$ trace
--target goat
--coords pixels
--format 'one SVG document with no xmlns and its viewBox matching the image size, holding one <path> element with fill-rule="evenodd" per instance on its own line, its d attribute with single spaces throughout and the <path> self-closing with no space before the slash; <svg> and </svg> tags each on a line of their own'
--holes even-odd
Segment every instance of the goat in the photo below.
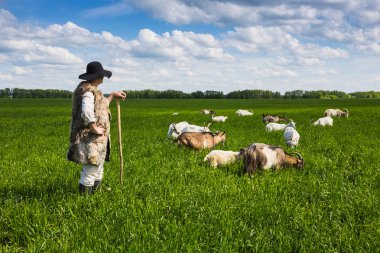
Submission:
<svg viewBox="0 0 380 253">
<path fill-rule="evenodd" d="M 226 139 L 226 133 L 224 132 L 219 132 L 215 134 L 214 134 L 207 132 L 185 132 L 178 136 L 176 140 L 178 144 L 179 145 L 183 145 L 196 150 L 211 148 L 220 143 L 221 142 L 223 142 L 223 146 Z"/>
<path fill-rule="evenodd" d="M 333 119 L 329 116 L 321 118 L 320 118 L 312 124 L 316 126 L 318 125 L 323 126 L 333 126 Z"/>
<path fill-rule="evenodd" d="M 236 114 L 238 114 L 238 116 L 250 116 L 254 114 L 254 113 L 247 110 L 244 110 L 240 109 L 236 111 Z"/>
<path fill-rule="evenodd" d="M 349 113 L 347 109 L 344 109 L 343 111 L 339 109 L 327 109 L 326 111 L 325 109 L 324 115 L 326 116 L 335 117 L 333 116 L 343 117 L 341 116 L 348 117 L 349 115 Z"/>
<path fill-rule="evenodd" d="M 266 114 L 263 114 L 262 116 L 264 124 L 265 123 L 273 122 L 275 123 L 281 121 L 287 121 L 289 120 L 285 117 L 287 116 L 282 116 Z"/>
<path fill-rule="evenodd" d="M 295 123 L 292 121 L 291 121 L 284 130 L 284 132 L 283 136 L 287 145 L 288 146 L 292 148 L 295 146 L 297 146 L 300 138 L 300 136 L 296 129 L 295 128 Z"/>
<path fill-rule="evenodd" d="M 229 164 L 241 159 L 243 157 L 242 156 L 238 150 L 237 152 L 231 151 L 217 150 L 213 150 L 207 155 L 206 156 L 204 159 L 205 163 L 207 160 L 211 166 L 215 168 L 219 166 L 219 167 L 222 166 Z"/>
<path fill-rule="evenodd" d="M 217 122 L 225 122 L 226 120 L 227 118 L 228 120 L 228 116 L 216 116 L 215 118 L 213 114 L 212 117 L 212 121 Z"/>
<path fill-rule="evenodd" d="M 201 112 L 206 115 L 211 114 L 216 114 L 216 112 L 212 110 L 208 109 L 204 109 L 199 112 Z"/>
<path fill-rule="evenodd" d="M 274 131 L 284 130 L 285 129 L 287 125 L 285 124 L 273 123 L 269 123 L 265 126 L 265 130 L 269 132 Z"/>
<path fill-rule="evenodd" d="M 189 124 L 188 122 L 184 121 L 183 122 L 175 123 L 171 123 L 169 126 L 169 128 L 167 134 L 167 138 L 169 138 L 176 139 L 181 133 L 186 132 L 211 132 L 209 128 L 209 126 L 212 124 L 210 123 L 206 126 L 201 126 Z"/>
<path fill-rule="evenodd" d="M 271 146 L 266 144 L 260 143 L 253 143 L 246 148 L 240 150 L 240 155 L 244 156 L 243 157 L 244 163 L 244 172 L 250 174 L 254 173 L 258 169 L 262 169 L 266 170 L 271 169 L 278 169 L 288 167 L 303 168 L 304 164 L 304 160 L 300 154 L 298 153 L 287 153 L 283 148 L 275 146 Z M 298 157 L 296 157 L 291 154 L 294 154 Z"/>
</svg>

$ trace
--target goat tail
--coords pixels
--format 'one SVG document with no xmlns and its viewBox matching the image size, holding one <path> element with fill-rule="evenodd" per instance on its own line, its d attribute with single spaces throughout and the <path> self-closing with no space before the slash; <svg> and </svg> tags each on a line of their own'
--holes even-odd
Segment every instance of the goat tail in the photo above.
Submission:
<svg viewBox="0 0 380 253">
<path fill-rule="evenodd" d="M 210 155 L 206 155 L 204 159 L 204 163 L 205 162 L 208 160 L 209 156 Z"/>
</svg>

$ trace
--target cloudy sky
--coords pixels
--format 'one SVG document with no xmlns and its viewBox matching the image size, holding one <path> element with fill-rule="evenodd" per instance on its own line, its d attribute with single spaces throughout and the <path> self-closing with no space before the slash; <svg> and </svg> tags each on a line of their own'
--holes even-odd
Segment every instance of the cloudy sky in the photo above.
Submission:
<svg viewBox="0 0 380 253">
<path fill-rule="evenodd" d="M 307 90 L 338 90 L 348 92 L 374 90 L 380 92 L 380 0 L 180 0 L 94 0 L 90 1 L 66 0 L 0 0 L 0 88 L 47 88 L 73 90 L 79 82 L 78 75 L 84 73 L 88 62 L 96 60 L 101 62 L 105 68 L 113 71 L 113 76 L 102 85 L 103 91 L 153 89 L 160 90 L 173 89 L 185 92 L 215 90 L 227 93 L 234 90 L 261 89 L 284 92 L 298 89 Z"/>
</svg>

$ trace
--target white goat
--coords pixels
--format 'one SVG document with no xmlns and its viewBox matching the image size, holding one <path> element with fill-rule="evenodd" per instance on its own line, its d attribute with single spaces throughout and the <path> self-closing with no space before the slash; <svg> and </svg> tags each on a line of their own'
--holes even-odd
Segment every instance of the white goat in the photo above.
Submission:
<svg viewBox="0 0 380 253">
<path fill-rule="evenodd" d="M 204 160 L 205 162 L 208 161 L 211 166 L 215 168 L 219 166 L 219 167 L 222 166 L 229 164 L 241 159 L 243 156 L 238 150 L 237 152 L 231 151 L 218 150 L 214 150 L 209 153 L 209 154 L 205 156 Z"/>
<path fill-rule="evenodd" d="M 332 118 L 329 116 L 321 118 L 320 118 L 312 124 L 316 126 L 318 125 L 323 126 L 333 126 L 333 118 Z"/>
<path fill-rule="evenodd" d="M 199 112 L 201 112 L 206 115 L 211 114 L 215 114 L 215 111 L 208 109 L 204 109 Z"/>
<path fill-rule="evenodd" d="M 212 120 L 215 122 L 225 122 L 226 120 L 227 118 L 228 120 L 228 116 L 216 116 L 215 118 L 213 114 L 212 116 Z"/>
<path fill-rule="evenodd" d="M 295 128 L 295 123 L 292 121 L 291 121 L 284 130 L 284 132 L 283 136 L 287 145 L 288 146 L 292 148 L 295 146 L 297 146 L 300 138 L 300 136 L 296 129 Z"/>
<path fill-rule="evenodd" d="M 269 132 L 274 131 L 284 130 L 287 126 L 286 124 L 274 123 L 269 123 L 265 126 L 265 130 Z"/>
<path fill-rule="evenodd" d="M 348 117 L 349 115 L 349 113 L 347 109 L 344 109 L 343 111 L 339 109 L 329 109 L 325 110 L 324 114 L 325 116 L 329 116 L 332 117 L 337 116 L 342 117 L 340 116 Z"/>
<path fill-rule="evenodd" d="M 239 115 L 237 116 L 249 116 L 253 115 L 253 112 L 251 112 L 247 110 L 244 110 L 240 109 L 235 112 Z"/>
<path fill-rule="evenodd" d="M 209 126 L 212 124 L 210 123 L 206 126 L 201 126 L 189 124 L 188 122 L 184 121 L 183 122 L 175 123 L 171 123 L 169 126 L 169 128 L 167 134 L 167 138 L 169 138 L 176 139 L 181 133 L 188 132 L 211 132 L 209 128 Z"/>
</svg>

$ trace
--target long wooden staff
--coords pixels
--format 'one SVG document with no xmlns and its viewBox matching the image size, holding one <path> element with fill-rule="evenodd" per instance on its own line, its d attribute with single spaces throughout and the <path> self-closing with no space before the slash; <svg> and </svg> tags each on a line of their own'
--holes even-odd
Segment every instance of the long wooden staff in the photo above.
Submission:
<svg viewBox="0 0 380 253">
<path fill-rule="evenodd" d="M 121 130 L 121 124 L 120 109 L 120 105 L 119 98 L 117 98 L 116 101 L 117 106 L 117 110 L 118 128 L 118 135 L 119 151 L 120 169 L 120 180 L 121 186 L 123 183 L 123 162 L 122 147 Z"/>
</svg>

